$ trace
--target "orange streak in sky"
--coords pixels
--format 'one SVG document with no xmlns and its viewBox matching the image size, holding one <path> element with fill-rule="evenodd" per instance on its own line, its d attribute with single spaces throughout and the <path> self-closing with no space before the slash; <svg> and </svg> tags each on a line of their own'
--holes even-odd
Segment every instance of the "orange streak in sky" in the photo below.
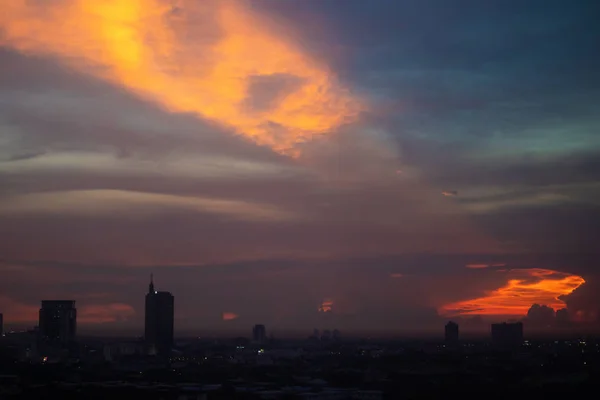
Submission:
<svg viewBox="0 0 600 400">
<path fill-rule="evenodd" d="M 586 281 L 580 276 L 544 269 L 517 269 L 508 271 L 512 277 L 505 286 L 488 292 L 484 296 L 474 299 L 456 302 L 442 306 L 437 310 L 440 314 L 448 316 L 465 315 L 490 315 L 525 316 L 530 307 L 535 303 L 548 306 L 556 310 L 564 308 L 566 304 L 558 297 L 570 294 Z"/>
<path fill-rule="evenodd" d="M 281 153 L 296 155 L 295 145 L 319 135 L 330 133 L 343 124 L 356 120 L 364 106 L 339 84 L 327 68 L 304 53 L 273 26 L 272 21 L 261 17 L 236 1 L 148 0 L 57 0 L 50 2 L 33 2 L 29 0 L 11 0 L 2 5 L 0 44 L 26 54 L 54 56 L 70 67 L 122 87 L 173 112 L 192 112 L 232 128 L 236 132 Z M 267 97 L 267 102 L 258 108 L 252 101 L 256 85 L 266 80 L 272 82 L 264 86 L 259 97 Z"/>
</svg>

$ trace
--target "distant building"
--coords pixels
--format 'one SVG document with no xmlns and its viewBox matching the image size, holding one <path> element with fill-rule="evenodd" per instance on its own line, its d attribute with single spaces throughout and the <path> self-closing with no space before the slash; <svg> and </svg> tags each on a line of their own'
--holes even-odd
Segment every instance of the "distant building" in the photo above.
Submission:
<svg viewBox="0 0 600 400">
<path fill-rule="evenodd" d="M 520 322 L 512 323 L 503 323 L 491 324 L 491 329 L 492 341 L 494 345 L 503 346 L 514 346 L 519 345 L 523 343 L 523 324 Z"/>
<path fill-rule="evenodd" d="M 151 277 L 148 294 L 147 292 L 145 299 L 145 341 L 149 352 L 161 356 L 166 356 L 170 355 L 174 341 L 174 296 L 168 292 L 160 292 L 155 290 L 152 275 Z"/>
<path fill-rule="evenodd" d="M 143 354 L 144 347 L 142 343 L 136 342 L 119 342 L 117 343 L 113 343 L 105 344 L 103 348 L 103 354 L 105 361 L 111 362 L 116 361 L 121 357 L 127 356 L 131 356 Z"/>
<path fill-rule="evenodd" d="M 42 300 L 39 312 L 39 332 L 42 339 L 49 342 L 66 345 L 71 343 L 75 340 L 76 334 L 76 321 L 77 313 L 74 300 Z"/>
<path fill-rule="evenodd" d="M 449 321 L 445 326 L 445 342 L 448 344 L 455 344 L 458 342 L 459 338 L 459 325 L 453 321 Z"/>
<path fill-rule="evenodd" d="M 563 328 L 564 327 L 568 327 L 571 321 L 570 315 L 568 310 L 567 308 L 563 308 L 556 311 L 555 319 L 555 323 L 557 327 Z"/>
<path fill-rule="evenodd" d="M 266 325 L 258 324 L 253 327 L 252 334 L 252 336 L 253 342 L 258 343 L 264 343 L 266 340 L 266 330 L 265 326 Z"/>
<path fill-rule="evenodd" d="M 334 341 L 341 341 L 341 333 L 338 329 L 334 329 L 333 334 L 332 336 Z"/>
<path fill-rule="evenodd" d="M 320 340 L 320 333 L 318 329 L 314 329 L 313 334 L 310 336 L 308 338 L 309 341 L 315 342 Z"/>
<path fill-rule="evenodd" d="M 4 332 L 3 327 L 3 315 L 4 314 L 0 313 L 0 336 L 2 336 Z"/>
</svg>

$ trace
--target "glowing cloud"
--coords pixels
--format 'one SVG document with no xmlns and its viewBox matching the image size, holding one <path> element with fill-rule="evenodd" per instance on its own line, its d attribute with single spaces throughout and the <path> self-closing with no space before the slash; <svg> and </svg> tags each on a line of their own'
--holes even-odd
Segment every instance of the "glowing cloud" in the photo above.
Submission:
<svg viewBox="0 0 600 400">
<path fill-rule="evenodd" d="M 486 264 L 468 264 L 467 263 L 466 268 L 473 269 L 482 269 L 490 267 L 490 265 Z"/>
<path fill-rule="evenodd" d="M 293 146 L 319 135 L 330 133 L 342 124 L 355 120 L 363 106 L 347 91 L 341 87 L 328 69 L 306 55 L 267 19 L 263 18 L 236 1 L 148 0 L 60 0 L 49 2 L 34 2 L 27 0 L 10 0 L 0 14 L 0 46 L 12 48 L 23 53 L 56 57 L 69 67 L 120 86 L 173 112 L 191 112 L 231 127 L 238 133 L 282 153 L 296 154 Z"/>
<path fill-rule="evenodd" d="M 333 303 L 333 301 L 329 299 L 325 299 L 321 304 L 318 309 L 319 312 L 327 313 L 332 311 Z"/>
<path fill-rule="evenodd" d="M 571 293 L 586 281 L 580 276 L 543 269 L 518 269 L 506 271 L 511 276 L 506 286 L 487 292 L 483 297 L 448 304 L 439 308 L 438 312 L 444 316 L 463 315 L 488 315 L 525 316 L 533 303 L 544 304 L 556 310 L 567 307 L 560 297 Z"/>
<path fill-rule="evenodd" d="M 222 320 L 225 321 L 235 320 L 235 319 L 239 318 L 239 315 L 235 313 L 231 312 L 223 312 L 222 315 Z"/>
<path fill-rule="evenodd" d="M 442 191 L 442 195 L 448 197 L 454 197 L 458 195 L 458 192 L 456 191 Z"/>
</svg>

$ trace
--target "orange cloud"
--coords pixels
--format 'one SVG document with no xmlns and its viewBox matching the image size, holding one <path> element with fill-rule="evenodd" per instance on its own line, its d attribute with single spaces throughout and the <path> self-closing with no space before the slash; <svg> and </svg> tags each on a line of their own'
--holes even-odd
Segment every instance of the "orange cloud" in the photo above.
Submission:
<svg viewBox="0 0 600 400">
<path fill-rule="evenodd" d="M 458 195 L 458 192 L 456 191 L 442 191 L 442 195 L 448 197 L 453 197 Z"/>
<path fill-rule="evenodd" d="M 556 310 L 566 306 L 560 297 L 571 293 L 586 281 L 580 276 L 544 269 L 517 269 L 505 271 L 511 276 L 505 286 L 485 293 L 482 297 L 447 304 L 439 308 L 438 312 L 444 316 L 463 315 L 482 315 L 525 316 L 532 304 L 537 303 L 546 305 Z"/>
<path fill-rule="evenodd" d="M 318 309 L 319 312 L 324 312 L 322 313 L 330 312 L 332 311 L 333 303 L 333 301 L 329 299 L 325 299 L 321 304 Z"/>
<path fill-rule="evenodd" d="M 239 315 L 235 313 L 231 312 L 223 312 L 222 315 L 222 320 L 225 321 L 235 320 L 235 319 L 239 318 Z"/>
<path fill-rule="evenodd" d="M 125 88 L 143 98 L 155 102 L 170 111 L 195 113 L 232 128 L 238 133 L 282 153 L 290 153 L 296 144 L 333 131 L 342 124 L 356 120 L 364 106 L 338 83 L 330 71 L 306 54 L 273 25 L 272 19 L 263 18 L 237 1 L 181 0 L 170 2 L 158 0 L 60 0 L 49 2 L 34 2 L 27 0 L 12 0 L 3 5 L 0 21 L 3 30 L 0 45 L 12 48 L 23 53 L 56 57 L 69 67 Z"/>
<path fill-rule="evenodd" d="M 468 264 L 467 263 L 466 268 L 473 269 L 482 269 L 490 267 L 490 265 L 488 264 Z"/>
</svg>

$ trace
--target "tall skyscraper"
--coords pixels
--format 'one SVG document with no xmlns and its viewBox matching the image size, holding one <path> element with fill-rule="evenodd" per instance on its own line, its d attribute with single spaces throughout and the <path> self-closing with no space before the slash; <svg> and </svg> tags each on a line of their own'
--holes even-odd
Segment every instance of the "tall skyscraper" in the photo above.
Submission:
<svg viewBox="0 0 600 400">
<path fill-rule="evenodd" d="M 71 343 L 75 340 L 76 334 L 76 320 L 77 314 L 74 300 L 42 300 L 39 312 L 39 330 L 41 338 L 49 342 L 66 345 Z"/>
<path fill-rule="evenodd" d="M 160 292 L 155 290 L 152 275 L 147 293 L 145 299 L 145 341 L 149 351 L 154 352 L 158 355 L 167 357 L 170 353 L 174 342 L 174 296 L 169 292 Z"/>
<path fill-rule="evenodd" d="M 448 344 L 455 344 L 458 342 L 459 338 L 459 325 L 453 321 L 449 321 L 445 326 L 445 342 Z"/>
<path fill-rule="evenodd" d="M 264 325 L 259 324 L 255 325 L 252 331 L 252 334 L 253 342 L 258 343 L 264 343 L 266 340 L 266 330 L 265 325 Z"/>
</svg>

